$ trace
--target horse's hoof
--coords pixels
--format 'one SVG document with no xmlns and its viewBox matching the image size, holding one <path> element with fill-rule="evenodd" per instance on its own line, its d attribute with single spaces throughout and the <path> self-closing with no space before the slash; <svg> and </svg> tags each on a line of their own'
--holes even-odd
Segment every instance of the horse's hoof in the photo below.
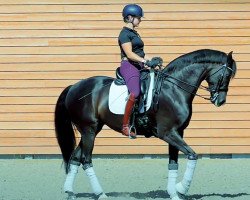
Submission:
<svg viewBox="0 0 250 200">
<path fill-rule="evenodd" d="M 76 200 L 76 195 L 72 192 L 67 192 L 68 195 L 67 200 Z"/>
<path fill-rule="evenodd" d="M 186 195 L 188 191 L 188 189 L 183 186 L 181 182 L 177 183 L 175 187 L 177 192 L 182 195 Z"/>
<path fill-rule="evenodd" d="M 108 195 L 107 197 L 105 193 L 103 193 L 99 196 L 98 200 L 101 199 L 108 199 Z"/>
<path fill-rule="evenodd" d="M 178 195 L 175 196 L 170 199 L 173 200 L 183 200 L 181 197 L 180 199 Z"/>
</svg>

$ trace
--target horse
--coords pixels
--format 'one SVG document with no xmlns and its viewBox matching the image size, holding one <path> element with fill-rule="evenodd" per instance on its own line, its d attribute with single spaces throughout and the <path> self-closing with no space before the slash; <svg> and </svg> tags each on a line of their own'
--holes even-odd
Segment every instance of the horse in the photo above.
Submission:
<svg viewBox="0 0 250 200">
<path fill-rule="evenodd" d="M 136 131 L 138 135 L 154 136 L 168 143 L 169 147 L 169 155 L 167 191 L 171 199 L 176 200 L 182 199 L 187 194 L 190 187 L 198 157 L 195 151 L 183 140 L 184 131 L 189 124 L 192 114 L 192 103 L 195 96 L 203 96 L 196 94 L 204 79 L 208 84 L 208 87 L 201 87 L 210 93 L 210 98 L 203 97 L 216 106 L 219 107 L 226 103 L 226 99 L 230 81 L 236 75 L 236 63 L 232 56 L 232 51 L 228 54 L 220 51 L 208 49 L 201 49 L 183 55 L 175 59 L 160 71 L 158 68 L 158 73 L 161 78 L 157 80 L 154 87 L 161 86 L 157 96 L 157 105 L 158 109 L 153 109 L 153 105 L 145 114 L 150 120 L 146 130 L 142 128 Z M 102 188 L 94 171 L 92 161 L 92 153 L 94 146 L 95 138 L 105 124 L 112 129 L 121 133 L 123 115 L 119 115 L 111 113 L 108 106 L 108 100 L 110 85 L 114 80 L 114 78 L 103 76 L 95 76 L 80 81 L 65 88 L 60 95 L 56 104 L 54 121 L 55 125 L 56 138 L 60 147 L 67 175 L 64 185 L 64 191 L 74 200 L 73 186 L 72 186 L 79 167 L 81 165 L 88 177 L 94 193 L 98 199 L 105 199 L 107 197 Z M 181 182 L 176 183 L 176 179 L 178 174 L 178 153 L 180 151 L 187 156 L 187 166 Z M 80 143 L 76 146 L 76 141 L 74 131 L 74 127 L 81 133 Z"/>
</svg>

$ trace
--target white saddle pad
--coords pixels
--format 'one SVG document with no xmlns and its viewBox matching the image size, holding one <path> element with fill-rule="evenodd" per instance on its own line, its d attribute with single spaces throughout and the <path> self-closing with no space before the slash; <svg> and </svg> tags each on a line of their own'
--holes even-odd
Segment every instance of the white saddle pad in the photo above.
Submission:
<svg viewBox="0 0 250 200">
<path fill-rule="evenodd" d="M 117 114 L 124 114 L 125 110 L 126 102 L 127 102 L 129 93 L 126 85 L 117 86 L 114 82 L 111 85 L 109 93 L 109 108 L 112 113 Z M 150 108 L 152 100 L 152 96 L 153 92 L 152 92 L 154 84 L 154 73 L 151 69 L 150 74 L 151 79 L 149 89 L 146 106 L 146 110 L 148 110 Z M 143 114 L 144 110 L 142 106 L 139 112 Z"/>
</svg>

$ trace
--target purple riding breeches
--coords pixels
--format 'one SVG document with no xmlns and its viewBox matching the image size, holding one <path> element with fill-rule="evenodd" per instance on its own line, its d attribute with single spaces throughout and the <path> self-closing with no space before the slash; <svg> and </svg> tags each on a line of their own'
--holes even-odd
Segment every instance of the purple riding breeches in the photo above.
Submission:
<svg viewBox="0 0 250 200">
<path fill-rule="evenodd" d="M 123 77 L 124 78 L 129 91 L 129 92 L 134 94 L 136 99 L 139 96 L 140 92 L 140 73 L 138 69 L 128 61 L 126 60 L 121 61 L 120 72 Z"/>
</svg>

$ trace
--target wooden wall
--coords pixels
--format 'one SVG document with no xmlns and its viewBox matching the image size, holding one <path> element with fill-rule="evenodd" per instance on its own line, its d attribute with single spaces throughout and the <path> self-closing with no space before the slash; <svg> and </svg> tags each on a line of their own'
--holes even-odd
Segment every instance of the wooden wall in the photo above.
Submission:
<svg viewBox="0 0 250 200">
<path fill-rule="evenodd" d="M 221 108 L 217 108 L 204 100 L 196 98 L 194 102 L 194 114 L 190 125 L 185 133 L 186 141 L 199 153 L 211 154 L 218 153 L 250 153 L 250 0 L 199 0 L 183 0 L 179 1 L 161 0 L 139 0 L 135 1 L 97 0 L 88 1 L 78 0 L 0 0 L 0 154 L 58 154 L 59 152 L 55 138 L 53 123 L 54 106 L 58 96 L 65 87 L 89 76 L 100 75 L 114 76 L 114 71 L 119 64 L 120 57 L 117 42 L 117 37 L 122 26 L 121 11 L 125 4 L 134 2 L 139 3 L 145 9 L 145 17 L 138 31 L 141 35 L 146 45 L 145 50 L 147 54 L 160 56 L 164 58 L 165 64 L 182 54 L 202 48 L 211 48 L 227 52 L 234 51 L 234 57 L 238 64 L 238 72 L 231 85 L 228 95 L 228 103 Z M 113 131 L 104 129 L 97 139 L 94 153 L 99 154 L 165 154 L 167 150 L 167 145 L 158 139 L 139 138 L 135 140 L 130 140 Z M 198 92 L 205 94 L 202 90 Z"/>
</svg>

